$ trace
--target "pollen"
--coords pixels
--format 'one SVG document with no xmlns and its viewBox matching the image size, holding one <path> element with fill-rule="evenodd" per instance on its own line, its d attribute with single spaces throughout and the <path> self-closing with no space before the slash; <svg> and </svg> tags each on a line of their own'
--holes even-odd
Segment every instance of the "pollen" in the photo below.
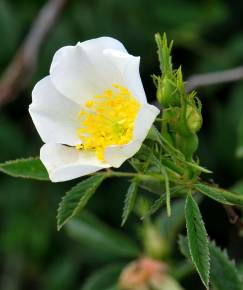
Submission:
<svg viewBox="0 0 243 290">
<path fill-rule="evenodd" d="M 111 89 L 107 89 L 101 94 L 95 96 L 84 104 L 83 109 L 79 112 L 78 117 L 80 121 L 80 126 L 77 133 L 81 141 L 76 147 L 77 150 L 93 150 L 100 161 L 105 161 L 104 154 L 106 147 L 113 145 L 123 145 L 127 144 L 132 140 L 133 136 L 135 121 L 140 107 L 139 103 L 126 87 L 121 86 L 117 84 L 113 84 Z"/>
</svg>

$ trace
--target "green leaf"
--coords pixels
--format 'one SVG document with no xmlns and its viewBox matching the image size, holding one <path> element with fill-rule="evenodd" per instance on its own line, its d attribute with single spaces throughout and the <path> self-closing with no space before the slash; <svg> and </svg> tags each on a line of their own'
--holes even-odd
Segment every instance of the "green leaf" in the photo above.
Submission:
<svg viewBox="0 0 243 290">
<path fill-rule="evenodd" d="M 131 213 L 134 207 L 136 197 L 137 193 L 137 190 L 138 186 L 136 182 L 132 182 L 129 187 L 128 189 L 124 203 L 124 205 L 122 217 L 122 226 L 124 225 L 128 218 L 130 213 Z"/>
<path fill-rule="evenodd" d="M 81 289 L 82 290 L 106 290 L 115 288 L 114 284 L 117 284 L 119 277 L 124 265 L 120 264 L 122 265 L 110 265 L 95 272 L 89 277 L 84 285 Z"/>
<path fill-rule="evenodd" d="M 40 160 L 40 159 L 36 157 L 36 158 L 19 159 L 2 163 L 0 165 L 0 171 L 11 176 L 16 177 L 33 179 L 40 180 L 49 180 L 48 174 L 44 166 Z"/>
<path fill-rule="evenodd" d="M 69 236 L 70 236 L 81 244 L 85 250 L 85 254 L 86 252 L 90 261 L 90 257 L 94 255 L 96 259 L 103 260 L 117 260 L 118 257 L 134 258 L 138 256 L 139 250 L 135 244 L 125 235 L 119 231 L 114 229 L 107 225 L 92 214 L 84 210 L 76 217 L 68 222 L 65 227 Z"/>
<path fill-rule="evenodd" d="M 142 216 L 142 219 L 146 219 L 150 216 L 157 212 L 163 205 L 166 200 L 166 195 L 164 194 L 163 193 L 160 197 L 153 202 L 150 208 L 145 214 L 146 215 Z"/>
<path fill-rule="evenodd" d="M 211 198 L 219 202 L 224 204 L 228 204 L 231 205 L 231 203 L 229 203 L 217 188 L 213 187 L 210 187 L 204 184 L 198 183 L 200 184 L 195 184 L 195 189 Z"/>
<path fill-rule="evenodd" d="M 240 275 L 237 270 L 234 263 L 230 260 L 228 256 L 226 251 L 222 251 L 212 242 L 210 242 L 211 266 L 212 264 L 211 271 L 211 282 L 216 289 L 221 290 L 227 290 L 231 289 L 238 290 L 242 290 L 242 283 Z"/>
<path fill-rule="evenodd" d="M 83 208 L 84 208 L 87 203 L 96 191 L 99 186 L 107 176 L 103 173 L 99 173 L 84 180 L 79 183 L 66 193 L 59 205 L 58 209 L 57 220 L 57 225 L 59 231 L 65 223 L 69 220 Z"/>
<path fill-rule="evenodd" d="M 207 234 L 198 205 L 193 198 L 192 195 L 188 195 L 186 201 L 185 211 L 187 231 L 188 238 L 189 244 L 189 248 L 192 260 L 199 274 L 202 281 L 207 288 L 209 284 L 210 261 L 209 252 Z"/>
<path fill-rule="evenodd" d="M 222 251 L 216 246 L 214 242 L 210 241 L 209 246 L 211 260 L 211 264 L 210 281 L 214 289 L 221 290 L 227 290 L 231 289 L 238 290 L 242 290 L 242 279 L 233 262 L 229 258 L 226 251 Z M 185 236 L 180 236 L 178 242 L 180 250 L 184 256 L 188 258 L 191 262 L 191 258 L 188 246 L 188 240 Z"/>
<path fill-rule="evenodd" d="M 192 262 L 190 252 L 188 245 L 188 238 L 182 235 L 179 235 L 178 243 L 180 251 L 188 260 Z"/>
<path fill-rule="evenodd" d="M 198 171 L 200 171 L 204 173 L 210 174 L 213 173 L 212 171 L 206 168 L 201 166 L 198 164 L 194 162 L 192 162 L 186 161 L 185 163 L 189 165 L 189 166 L 193 168 L 198 169 Z"/>
<path fill-rule="evenodd" d="M 199 183 L 194 185 L 194 188 L 200 192 L 217 201 L 224 204 L 233 205 L 243 205 L 243 196 L 239 194 L 228 191 L 217 187 L 202 183 Z"/>
</svg>

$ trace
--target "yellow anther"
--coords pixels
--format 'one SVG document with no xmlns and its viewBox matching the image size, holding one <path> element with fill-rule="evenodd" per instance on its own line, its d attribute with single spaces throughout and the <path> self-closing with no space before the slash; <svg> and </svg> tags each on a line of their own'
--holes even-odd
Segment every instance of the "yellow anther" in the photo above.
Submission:
<svg viewBox="0 0 243 290">
<path fill-rule="evenodd" d="M 85 111 L 81 110 L 78 114 L 79 117 L 83 117 L 86 113 Z"/>
<path fill-rule="evenodd" d="M 85 103 L 85 105 L 89 110 L 82 110 L 78 113 L 81 118 L 80 128 L 76 131 L 83 144 L 75 146 L 79 150 L 91 150 L 95 151 L 96 155 L 99 160 L 104 161 L 105 150 L 108 146 L 115 145 L 124 145 L 130 142 L 133 137 L 134 126 L 137 114 L 139 110 L 140 106 L 139 102 L 131 94 L 128 89 L 117 84 L 113 84 L 114 89 L 105 90 L 101 95 L 96 95 Z"/>
<path fill-rule="evenodd" d="M 104 93 L 104 94 L 106 97 L 110 97 L 111 98 L 113 94 L 112 90 L 106 90 Z"/>
<path fill-rule="evenodd" d="M 112 87 L 116 88 L 120 88 L 120 85 L 116 84 L 112 84 Z"/>
<path fill-rule="evenodd" d="M 92 100 L 88 100 L 85 104 L 85 105 L 87 108 L 91 108 L 94 104 L 94 101 Z"/>
<path fill-rule="evenodd" d="M 82 144 L 78 144 L 77 146 L 76 144 L 76 149 L 81 150 L 79 149 L 83 149 L 83 145 Z"/>
</svg>

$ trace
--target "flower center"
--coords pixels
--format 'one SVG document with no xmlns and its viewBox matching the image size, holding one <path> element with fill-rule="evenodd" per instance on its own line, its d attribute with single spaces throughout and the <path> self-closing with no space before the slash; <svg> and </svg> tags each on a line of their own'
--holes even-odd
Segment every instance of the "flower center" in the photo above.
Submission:
<svg viewBox="0 0 243 290">
<path fill-rule="evenodd" d="M 113 83 L 112 89 L 106 90 L 100 95 L 98 95 L 89 100 L 85 104 L 85 108 L 79 112 L 79 117 L 81 121 L 80 127 L 78 130 L 78 135 L 82 142 L 82 143 L 76 146 L 77 149 L 90 150 L 94 150 L 98 159 L 104 162 L 104 152 L 107 147 L 111 145 L 124 145 L 130 142 L 133 137 L 134 126 L 136 117 L 140 108 L 140 104 L 127 88 Z"/>
</svg>

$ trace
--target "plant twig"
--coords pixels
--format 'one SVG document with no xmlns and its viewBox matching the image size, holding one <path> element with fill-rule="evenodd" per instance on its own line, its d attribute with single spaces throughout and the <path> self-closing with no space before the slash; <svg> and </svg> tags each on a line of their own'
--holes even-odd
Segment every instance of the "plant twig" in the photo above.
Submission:
<svg viewBox="0 0 243 290">
<path fill-rule="evenodd" d="M 31 28 L 28 34 L 21 45 L 9 66 L 7 68 L 1 79 L 0 84 L 0 106 L 4 105 L 14 99 L 19 92 L 23 89 L 35 70 L 38 55 L 40 48 L 47 36 L 54 26 L 56 22 L 58 17 L 63 9 L 68 0 L 49 0 L 43 7 L 40 11 Z"/>
<path fill-rule="evenodd" d="M 228 216 L 230 223 L 235 224 L 241 231 L 243 228 L 243 222 L 240 217 L 236 212 L 234 208 L 232 206 L 228 205 L 224 205 L 224 207 Z"/>
<path fill-rule="evenodd" d="M 243 66 L 240 66 L 235 68 L 221 71 L 217 72 L 207 73 L 203 74 L 199 74 L 193 75 L 188 78 L 186 82 L 186 91 L 189 92 L 199 87 L 217 84 L 231 82 L 242 80 L 243 80 Z"/>
</svg>

